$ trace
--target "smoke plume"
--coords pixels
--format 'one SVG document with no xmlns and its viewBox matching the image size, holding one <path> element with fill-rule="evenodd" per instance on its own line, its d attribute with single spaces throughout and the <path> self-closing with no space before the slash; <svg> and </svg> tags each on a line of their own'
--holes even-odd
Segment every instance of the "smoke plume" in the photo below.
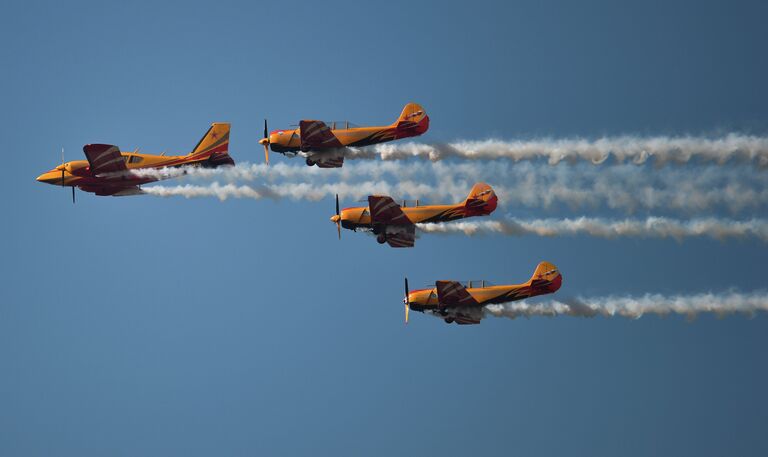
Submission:
<svg viewBox="0 0 768 457">
<path fill-rule="evenodd" d="M 550 237 L 572 235 L 588 235 L 601 238 L 633 237 L 642 238 L 673 238 L 679 240 L 691 237 L 706 237 L 718 239 L 754 237 L 762 241 L 768 241 L 768 221 L 761 219 L 754 219 L 743 221 L 713 218 L 706 218 L 687 220 L 679 220 L 661 217 L 650 217 L 643 219 L 610 220 L 601 218 L 579 217 L 578 218 L 517 220 L 509 218 L 505 220 L 466 221 L 437 224 L 417 224 L 418 228 L 427 233 L 476 235 L 499 234 L 514 236 L 534 235 Z"/>
<path fill-rule="evenodd" d="M 702 313 L 711 313 L 720 316 L 738 313 L 750 315 L 760 312 L 768 311 L 768 295 L 762 292 L 746 293 L 729 292 L 718 294 L 711 293 L 691 295 L 677 295 L 667 296 L 655 294 L 649 294 L 637 297 L 627 296 L 615 296 L 584 298 L 576 298 L 561 300 L 548 300 L 534 303 L 523 301 L 484 306 L 483 313 L 484 317 L 504 317 L 511 318 L 539 316 L 553 317 L 563 315 L 579 317 L 596 317 L 594 316 L 637 318 L 647 314 L 660 315 L 683 315 L 692 318 Z"/>
<path fill-rule="evenodd" d="M 638 211 L 672 212 L 692 215 L 724 210 L 733 214 L 765 208 L 768 203 L 768 173 L 749 167 L 717 167 L 695 166 L 680 168 L 651 169 L 629 165 L 600 168 L 583 165 L 571 167 L 552 167 L 535 163 L 483 162 L 455 164 L 432 163 L 377 162 L 357 162 L 341 169 L 322 170 L 304 165 L 287 165 L 280 163 L 269 167 L 258 164 L 244 164 L 216 169 L 188 168 L 136 170 L 137 175 L 156 178 L 179 177 L 194 183 L 206 183 L 200 187 L 176 186 L 148 191 L 156 195 L 217 196 L 224 199 L 231 197 L 263 196 L 241 187 L 243 182 L 259 181 L 261 187 L 280 186 L 284 191 L 272 192 L 273 198 L 281 198 L 287 188 L 293 188 L 290 198 L 314 200 L 338 192 L 343 200 L 364 198 L 363 188 L 371 193 L 442 203 L 462 201 L 473 184 L 481 180 L 492 184 L 502 204 L 508 208 L 538 208 L 552 210 L 608 209 L 631 214 Z M 220 184 L 207 184 L 212 180 L 234 184 L 223 189 Z M 308 195 L 298 195 L 302 190 Z"/>
<path fill-rule="evenodd" d="M 619 163 L 627 162 L 642 164 L 650 161 L 658 165 L 673 163 L 681 164 L 693 161 L 709 162 L 721 165 L 731 161 L 751 162 L 761 167 L 768 165 L 768 138 L 731 133 L 721 137 L 705 137 L 689 136 L 671 137 L 663 136 L 651 137 L 629 136 L 607 137 L 595 139 L 576 138 L 564 139 L 541 139 L 510 141 L 493 140 L 477 141 L 463 141 L 441 144 L 426 144 L 413 142 L 380 144 L 369 148 L 353 150 L 346 156 L 350 158 L 379 158 L 386 160 L 398 160 L 412 158 L 420 158 L 436 161 L 452 158 L 474 160 L 509 159 L 514 161 L 542 159 L 553 165 L 563 162 L 575 163 L 581 160 L 600 165 L 610 158 Z"/>
</svg>

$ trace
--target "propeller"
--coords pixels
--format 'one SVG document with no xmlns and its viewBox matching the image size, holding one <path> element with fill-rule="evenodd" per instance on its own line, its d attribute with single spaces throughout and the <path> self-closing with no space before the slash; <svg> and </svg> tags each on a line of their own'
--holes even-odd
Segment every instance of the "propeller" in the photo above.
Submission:
<svg viewBox="0 0 768 457">
<path fill-rule="evenodd" d="M 62 158 L 61 173 L 61 185 L 64 186 L 65 180 L 65 167 L 64 148 L 62 148 L 61 151 Z M 72 193 L 72 201 L 74 205 L 75 203 L 75 187 L 71 185 Z"/>
<path fill-rule="evenodd" d="M 405 306 L 405 322 L 406 326 L 408 324 L 410 305 L 409 290 L 407 276 L 405 279 L 405 296 L 404 300 Z"/>
<path fill-rule="evenodd" d="M 269 165 L 269 143 L 270 145 L 267 123 L 267 119 L 264 119 L 264 125 L 263 138 L 258 142 L 264 146 L 266 164 Z"/>
<path fill-rule="evenodd" d="M 64 186 L 65 178 L 65 164 L 64 153 L 64 149 L 62 146 L 61 153 L 62 158 L 61 173 L 61 185 Z"/>
<path fill-rule="evenodd" d="M 336 196 L 336 203 L 335 207 L 336 211 L 336 222 L 339 241 L 341 238 L 341 229 L 340 220 L 341 220 L 339 204 L 339 198 L 337 193 Z"/>
</svg>

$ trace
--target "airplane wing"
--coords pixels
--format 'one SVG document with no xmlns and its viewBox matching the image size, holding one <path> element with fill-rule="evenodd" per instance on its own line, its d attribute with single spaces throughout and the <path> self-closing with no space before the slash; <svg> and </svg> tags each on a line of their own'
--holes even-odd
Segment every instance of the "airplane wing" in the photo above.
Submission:
<svg viewBox="0 0 768 457">
<path fill-rule="evenodd" d="M 392 247 L 413 247 L 415 243 L 415 224 L 403 227 L 396 227 L 396 230 L 391 230 L 391 226 L 386 232 L 386 242 Z"/>
<path fill-rule="evenodd" d="M 475 307 L 480 305 L 469 293 L 463 285 L 455 281 L 436 281 L 436 286 L 438 298 L 438 305 L 441 307 Z"/>
<path fill-rule="evenodd" d="M 386 241 L 392 247 L 413 247 L 415 242 L 415 226 L 402 210 L 402 209 L 391 197 L 385 196 L 369 196 L 368 199 L 372 226 L 385 226 Z"/>
<path fill-rule="evenodd" d="M 83 191 L 95 194 L 101 196 L 124 196 L 144 194 L 143 190 L 137 186 L 112 186 L 105 185 L 101 186 L 77 186 Z"/>
<path fill-rule="evenodd" d="M 391 197 L 385 196 L 369 196 L 368 199 L 371 216 L 371 223 L 374 225 L 413 225 L 401 208 Z"/>
<path fill-rule="evenodd" d="M 121 154 L 118 147 L 113 145 L 99 144 L 88 144 L 83 147 L 84 152 L 90 165 L 91 172 L 95 175 L 110 173 L 122 172 L 127 171 L 125 160 Z"/>
<path fill-rule="evenodd" d="M 303 150 L 340 148 L 344 146 L 339 140 L 331 131 L 331 130 L 324 122 L 315 120 L 301 120 L 300 127 L 301 149 Z"/>
<path fill-rule="evenodd" d="M 459 313 L 457 313 L 454 318 L 456 323 L 460 325 L 473 325 L 480 324 L 480 319 L 474 317 Z"/>
<path fill-rule="evenodd" d="M 319 168 L 339 168 L 343 166 L 344 159 L 344 155 L 331 157 L 325 157 L 330 154 L 324 153 L 314 153 L 311 157 Z"/>
</svg>

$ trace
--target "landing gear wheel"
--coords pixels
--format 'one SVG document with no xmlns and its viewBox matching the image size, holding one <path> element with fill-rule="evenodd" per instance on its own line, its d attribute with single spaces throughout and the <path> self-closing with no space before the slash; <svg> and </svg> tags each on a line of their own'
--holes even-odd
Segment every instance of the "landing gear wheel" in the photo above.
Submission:
<svg viewBox="0 0 768 457">
<path fill-rule="evenodd" d="M 311 166 L 315 165 L 315 162 L 308 158 L 306 160 L 306 164 L 307 166 Z"/>
<path fill-rule="evenodd" d="M 453 323 L 454 322 L 454 318 L 445 318 L 444 321 L 449 324 Z"/>
<path fill-rule="evenodd" d="M 384 244 L 386 241 L 386 235 L 382 233 L 377 235 L 376 239 L 379 244 Z"/>
</svg>

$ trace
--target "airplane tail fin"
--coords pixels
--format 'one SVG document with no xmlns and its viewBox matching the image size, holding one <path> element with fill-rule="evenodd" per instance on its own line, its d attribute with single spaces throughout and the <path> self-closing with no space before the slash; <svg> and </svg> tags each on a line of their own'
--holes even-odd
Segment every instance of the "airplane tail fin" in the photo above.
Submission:
<svg viewBox="0 0 768 457">
<path fill-rule="evenodd" d="M 465 207 L 471 214 L 468 215 L 489 215 L 496 209 L 498 200 L 496 195 L 491 186 L 485 183 L 476 183 L 473 187 L 464 203 Z"/>
<path fill-rule="evenodd" d="M 213 123 L 206 133 L 197 144 L 193 150 L 189 155 L 199 156 L 201 159 L 207 156 L 211 166 L 230 165 L 234 165 L 234 162 L 228 153 L 230 127 L 230 123 Z"/>
<path fill-rule="evenodd" d="M 538 264 L 529 282 L 532 288 L 538 291 L 533 295 L 538 295 L 548 293 L 552 293 L 556 291 L 561 287 L 562 281 L 562 276 L 557 267 L 553 264 L 544 260 Z"/>
<path fill-rule="evenodd" d="M 402 138 L 416 136 L 423 134 L 429 129 L 429 118 L 422 106 L 416 103 L 408 103 L 404 108 L 394 125 L 396 129 L 396 138 Z"/>
</svg>

